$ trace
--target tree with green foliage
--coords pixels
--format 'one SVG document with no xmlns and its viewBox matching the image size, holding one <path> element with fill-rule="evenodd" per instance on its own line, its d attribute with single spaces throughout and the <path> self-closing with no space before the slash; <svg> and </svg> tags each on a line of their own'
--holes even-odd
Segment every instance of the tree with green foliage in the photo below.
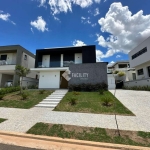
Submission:
<svg viewBox="0 0 150 150">
<path fill-rule="evenodd" d="M 22 83 L 23 77 L 27 77 L 25 76 L 30 73 L 30 69 L 24 67 L 20 65 L 16 65 L 15 70 L 16 74 L 20 77 L 20 92 L 22 95 Z"/>
</svg>

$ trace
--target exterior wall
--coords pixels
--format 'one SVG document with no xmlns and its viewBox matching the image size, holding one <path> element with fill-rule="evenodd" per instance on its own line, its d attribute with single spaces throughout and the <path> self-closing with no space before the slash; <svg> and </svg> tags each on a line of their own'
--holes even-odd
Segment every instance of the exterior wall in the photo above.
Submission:
<svg viewBox="0 0 150 150">
<path fill-rule="evenodd" d="M 12 80 L 13 82 L 13 75 L 3 74 L 2 73 L 1 83 L 1 87 L 4 87 L 5 86 L 5 82 L 9 80 Z"/>
<path fill-rule="evenodd" d="M 135 67 L 136 71 L 136 75 L 137 79 L 140 79 L 149 78 L 147 67 L 150 66 L 150 61 L 148 62 Z M 140 70 L 138 69 L 143 69 L 144 74 L 143 75 L 139 75 L 137 74 L 137 70 Z M 149 57 L 149 59 L 150 59 L 150 58 Z"/>
<path fill-rule="evenodd" d="M 60 86 L 60 71 L 43 71 L 41 72 L 40 73 L 39 84 L 39 88 L 59 88 Z"/>
<path fill-rule="evenodd" d="M 147 39 L 135 48 L 129 52 L 130 66 L 131 67 L 133 68 L 149 61 L 150 61 L 150 37 Z M 147 47 L 147 52 L 143 54 L 132 60 L 132 55 L 133 55 L 144 48 Z"/>
<path fill-rule="evenodd" d="M 114 74 L 107 74 L 108 82 L 108 89 L 110 90 L 111 89 L 115 89 L 116 85 L 115 84 L 115 79 L 113 75 Z"/>
<path fill-rule="evenodd" d="M 0 87 L 1 87 L 2 75 L 0 72 Z"/>
<path fill-rule="evenodd" d="M 124 82 L 124 86 L 132 87 L 135 86 L 150 86 L 150 78 L 148 78 L 146 79 L 137 80 L 126 82 Z"/>
<path fill-rule="evenodd" d="M 22 85 L 23 87 L 27 87 L 31 85 L 38 85 L 39 80 L 31 78 L 25 77 L 23 77 Z"/>
<path fill-rule="evenodd" d="M 69 69 L 71 72 L 71 76 L 70 74 L 71 80 L 69 80 L 69 85 L 71 84 L 75 84 L 90 83 L 94 84 L 103 82 L 107 83 L 107 64 L 105 63 L 91 63 L 87 64 L 76 64 L 70 65 Z M 87 77 L 75 77 L 74 75 L 78 73 L 80 73 L 82 76 L 83 74 Z M 87 75 L 88 73 L 88 77 Z"/>
</svg>

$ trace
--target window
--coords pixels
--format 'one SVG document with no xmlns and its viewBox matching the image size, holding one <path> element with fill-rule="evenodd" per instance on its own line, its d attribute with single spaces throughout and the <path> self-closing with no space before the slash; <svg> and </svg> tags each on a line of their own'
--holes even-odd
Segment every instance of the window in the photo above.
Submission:
<svg viewBox="0 0 150 150">
<path fill-rule="evenodd" d="M 7 55 L 1 55 L 0 60 L 5 60 L 6 62 L 7 58 Z"/>
<path fill-rule="evenodd" d="M 137 69 L 137 74 L 139 75 L 143 75 L 144 74 L 143 69 L 139 69 L 138 71 Z"/>
<path fill-rule="evenodd" d="M 119 68 L 127 68 L 127 64 L 118 64 Z"/>
<path fill-rule="evenodd" d="M 148 52 L 147 51 L 147 47 L 144 48 L 138 52 L 133 55 L 132 56 L 132 60 L 136 58 L 144 53 Z"/>
<path fill-rule="evenodd" d="M 27 55 L 24 55 L 24 60 L 27 60 Z"/>
</svg>

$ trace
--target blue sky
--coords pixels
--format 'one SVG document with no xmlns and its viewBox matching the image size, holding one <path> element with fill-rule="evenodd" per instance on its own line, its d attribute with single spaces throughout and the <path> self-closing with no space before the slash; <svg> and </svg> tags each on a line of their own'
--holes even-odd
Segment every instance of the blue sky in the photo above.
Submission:
<svg viewBox="0 0 150 150">
<path fill-rule="evenodd" d="M 97 61 L 105 61 L 109 62 L 128 59 L 128 52 L 138 45 L 141 42 L 150 36 L 150 10 L 149 8 L 150 4 L 150 0 L 120 0 L 122 1 L 114 0 L 12 0 L 0 0 L 0 46 L 11 45 L 16 45 L 18 44 L 29 50 L 33 53 L 35 53 L 36 49 L 52 47 L 58 47 L 88 45 L 96 45 Z"/>
</svg>

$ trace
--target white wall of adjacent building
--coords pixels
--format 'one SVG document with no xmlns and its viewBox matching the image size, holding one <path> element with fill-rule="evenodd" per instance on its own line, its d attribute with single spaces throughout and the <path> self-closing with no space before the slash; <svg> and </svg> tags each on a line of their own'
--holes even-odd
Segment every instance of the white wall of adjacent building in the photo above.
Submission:
<svg viewBox="0 0 150 150">
<path fill-rule="evenodd" d="M 135 48 L 129 52 L 130 66 L 131 67 L 133 68 L 140 65 L 145 63 L 149 61 L 150 61 L 150 36 L 149 38 L 145 40 L 145 41 L 140 44 Z M 134 59 L 131 59 L 133 58 L 131 57 L 139 51 L 143 49 L 143 48 L 147 47 L 147 52 L 142 54 L 142 55 L 139 56 Z"/>
<path fill-rule="evenodd" d="M 40 73 L 39 84 L 39 88 L 59 88 L 60 86 L 60 71 L 43 71 L 41 72 Z"/>
</svg>

